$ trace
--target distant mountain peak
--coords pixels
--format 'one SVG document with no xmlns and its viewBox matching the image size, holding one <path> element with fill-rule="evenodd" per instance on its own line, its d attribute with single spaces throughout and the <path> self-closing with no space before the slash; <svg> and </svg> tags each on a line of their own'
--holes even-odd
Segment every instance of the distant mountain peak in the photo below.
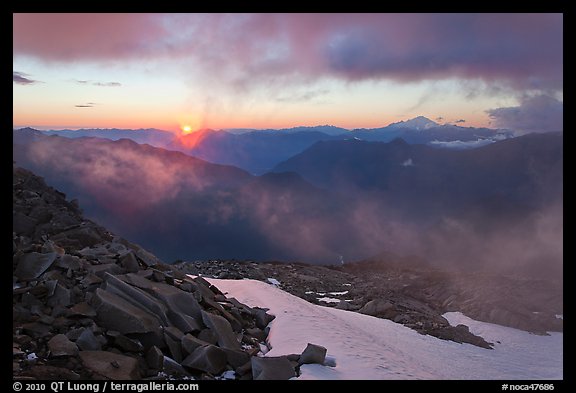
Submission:
<svg viewBox="0 0 576 393">
<path fill-rule="evenodd" d="M 402 128 L 407 128 L 419 130 L 423 130 L 439 126 L 439 124 L 423 116 L 419 116 L 412 119 L 391 124 L 387 127 Z"/>
</svg>

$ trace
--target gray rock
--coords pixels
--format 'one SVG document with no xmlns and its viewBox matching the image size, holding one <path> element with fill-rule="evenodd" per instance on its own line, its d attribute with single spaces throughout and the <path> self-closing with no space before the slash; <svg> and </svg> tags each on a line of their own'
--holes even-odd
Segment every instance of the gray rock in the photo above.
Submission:
<svg viewBox="0 0 576 393">
<path fill-rule="evenodd" d="M 268 314 L 265 309 L 260 309 L 254 308 L 255 312 L 255 320 L 257 327 L 261 329 L 265 329 L 268 324 L 275 319 L 275 316 Z"/>
<path fill-rule="evenodd" d="M 284 355 L 280 357 L 251 357 L 252 373 L 253 380 L 287 380 L 297 375 L 292 364 Z"/>
<path fill-rule="evenodd" d="M 157 299 L 149 294 L 140 289 L 128 284 L 114 276 L 107 274 L 105 276 L 106 280 L 105 287 L 107 292 L 110 292 L 120 297 L 127 302 L 140 309 L 152 315 L 161 321 L 162 326 L 168 326 L 167 307 Z M 137 275 L 132 274 L 126 275 L 136 277 L 148 283 L 147 285 L 152 285 L 150 281 L 141 278 Z M 157 288 L 157 290 L 161 290 L 164 288 Z M 152 290 L 153 286 L 150 287 Z"/>
<path fill-rule="evenodd" d="M 128 272 L 134 273 L 139 271 L 140 267 L 136 258 L 132 252 L 128 252 L 128 253 L 121 257 L 120 259 L 120 263 L 123 268 Z"/>
<path fill-rule="evenodd" d="M 189 354 L 193 353 L 195 349 L 201 346 L 211 345 L 207 342 L 193 336 L 194 335 L 187 334 L 181 338 L 181 345 L 184 351 L 188 354 Z"/>
<path fill-rule="evenodd" d="M 76 345 L 82 350 L 85 351 L 89 350 L 96 351 L 101 349 L 102 345 L 90 329 L 85 329 L 80 335 L 76 341 Z"/>
<path fill-rule="evenodd" d="M 250 361 L 250 355 L 246 352 L 239 350 L 233 350 L 225 348 L 222 348 L 226 355 L 227 363 L 236 369 L 236 368 L 240 367 Z"/>
<path fill-rule="evenodd" d="M 182 361 L 182 365 L 189 368 L 210 373 L 214 375 L 222 373 L 226 366 L 227 358 L 225 352 L 221 349 L 213 345 L 199 347 L 191 354 Z"/>
<path fill-rule="evenodd" d="M 93 298 L 93 304 L 97 313 L 97 319 L 100 325 L 108 329 L 116 330 L 123 334 L 134 333 L 147 333 L 152 332 L 161 335 L 160 328 L 161 324 L 156 316 L 130 303 L 126 300 L 116 295 L 98 288 Z"/>
<path fill-rule="evenodd" d="M 234 333 L 230 324 L 226 319 L 222 317 L 208 312 L 202 311 L 202 317 L 203 321 L 206 325 L 209 328 L 216 334 L 219 346 L 224 348 L 233 349 L 241 349 L 240 343 L 237 339 Z"/>
<path fill-rule="evenodd" d="M 314 344 L 308 343 L 306 348 L 302 353 L 298 361 L 299 365 L 306 364 L 310 364 L 314 363 L 319 364 L 323 364 L 326 356 L 327 350 L 325 347 Z"/>
<path fill-rule="evenodd" d="M 247 334 L 255 338 L 259 341 L 264 341 L 266 338 L 266 334 L 262 329 L 256 328 L 249 328 L 245 330 Z"/>
<path fill-rule="evenodd" d="M 13 231 L 19 234 L 29 236 L 33 234 L 35 229 L 38 224 L 38 220 L 34 219 L 20 212 L 13 212 Z"/>
<path fill-rule="evenodd" d="M 152 346 L 148 351 L 146 355 L 146 361 L 149 367 L 152 369 L 160 371 L 163 369 L 164 357 L 163 353 L 162 352 L 158 347 L 154 346 Z"/>
<path fill-rule="evenodd" d="M 125 336 L 120 334 L 114 338 L 114 345 L 119 348 L 127 352 L 140 352 L 144 350 L 143 346 L 138 340 L 129 338 Z"/>
<path fill-rule="evenodd" d="M 154 255 L 147 251 L 141 248 L 138 248 L 135 253 L 138 258 L 147 266 L 150 267 L 155 266 L 159 264 L 162 264 L 162 261 Z"/>
<path fill-rule="evenodd" d="M 162 283 L 153 282 L 137 274 L 131 273 L 122 277 L 123 281 L 113 276 L 106 275 L 107 290 L 109 288 L 127 300 L 144 307 L 160 317 L 164 326 L 170 325 L 166 313 L 170 311 L 187 315 L 197 320 L 201 320 L 201 308 L 194 296 L 173 286 Z"/>
<path fill-rule="evenodd" d="M 218 337 L 214 331 L 208 328 L 204 329 L 199 332 L 197 337 L 201 340 L 213 345 L 216 345 L 218 341 Z"/>
<path fill-rule="evenodd" d="M 75 305 L 71 308 L 70 307 L 70 312 L 69 316 L 78 316 L 89 317 L 91 318 L 96 317 L 97 313 L 96 312 L 89 304 L 85 302 L 82 302 Z"/>
<path fill-rule="evenodd" d="M 54 265 L 63 269 L 71 269 L 74 271 L 80 269 L 80 260 L 81 259 L 76 256 L 72 255 L 64 254 L 54 263 Z"/>
<path fill-rule="evenodd" d="M 398 313 L 396 310 L 394 305 L 387 301 L 383 299 L 374 299 L 365 304 L 359 311 L 360 313 L 373 316 L 382 318 L 391 319 L 395 317 Z"/>
<path fill-rule="evenodd" d="M 182 353 L 182 347 L 179 339 L 177 340 L 173 338 L 167 333 L 165 331 L 164 335 L 164 339 L 170 351 L 171 356 L 175 361 L 179 363 L 181 362 L 183 358 Z"/>
<path fill-rule="evenodd" d="M 203 326 L 200 322 L 193 318 L 185 314 L 168 310 L 168 317 L 171 323 L 181 331 L 184 333 L 198 332 L 202 330 Z"/>
<path fill-rule="evenodd" d="M 73 341 L 75 341 L 78 339 L 85 329 L 86 328 L 77 328 L 69 330 L 66 334 L 67 338 Z"/>
<path fill-rule="evenodd" d="M 353 309 L 353 307 L 347 302 L 342 300 L 342 301 L 339 302 L 336 307 L 338 309 L 349 311 Z"/>
<path fill-rule="evenodd" d="M 94 265 L 89 268 L 89 272 L 95 275 L 100 278 L 104 278 L 106 273 L 108 273 L 114 275 L 123 273 L 122 268 L 116 264 L 114 263 L 105 263 L 107 264 Z"/>
<path fill-rule="evenodd" d="M 163 356 L 163 370 L 167 375 L 177 377 L 186 377 L 190 375 L 179 363 L 167 356 Z"/>
<path fill-rule="evenodd" d="M 58 305 L 65 307 L 69 306 L 71 303 L 71 295 L 70 290 L 66 288 L 59 283 L 58 282 L 55 289 L 54 294 L 47 299 L 47 306 L 54 307 Z"/>
<path fill-rule="evenodd" d="M 70 341 L 66 335 L 62 334 L 58 334 L 50 339 L 48 342 L 48 347 L 52 357 L 69 356 L 74 356 L 78 354 L 78 349 L 77 345 Z"/>
<path fill-rule="evenodd" d="M 164 328 L 164 332 L 169 336 L 175 340 L 180 341 L 184 335 L 184 334 L 181 330 L 176 327 L 170 326 Z"/>
<path fill-rule="evenodd" d="M 91 273 L 89 273 L 82 279 L 81 283 L 84 287 L 88 287 L 91 285 L 98 284 L 102 282 L 103 280 L 99 277 Z"/>
<path fill-rule="evenodd" d="M 84 367 L 98 376 L 113 380 L 131 380 L 138 379 L 141 377 L 138 366 L 138 362 L 135 358 L 104 351 L 80 351 L 79 355 Z"/>
<path fill-rule="evenodd" d="M 55 253 L 49 253 L 43 254 L 35 252 L 27 253 L 20 257 L 14 275 L 21 280 L 32 280 L 37 278 L 49 268 L 53 263 L 58 255 Z"/>
</svg>

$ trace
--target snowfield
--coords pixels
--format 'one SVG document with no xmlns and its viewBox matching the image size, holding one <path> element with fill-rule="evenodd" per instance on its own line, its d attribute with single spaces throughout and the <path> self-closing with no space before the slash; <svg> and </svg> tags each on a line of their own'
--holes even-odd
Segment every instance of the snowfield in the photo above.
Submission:
<svg viewBox="0 0 576 393">
<path fill-rule="evenodd" d="M 337 364 L 334 368 L 320 365 L 302 365 L 300 379 L 527 379 L 563 379 L 563 333 L 552 333 L 548 336 L 539 336 L 515 329 L 473 320 L 459 313 L 448 313 L 444 316 L 454 325 L 462 323 L 470 327 L 470 331 L 495 344 L 493 351 L 466 344 L 461 344 L 419 334 L 408 328 L 390 321 L 356 313 L 312 304 L 269 284 L 254 280 L 230 280 L 212 279 L 204 277 L 222 291 L 248 305 L 266 307 L 277 317 L 270 325 L 269 343 L 272 348 L 265 356 L 277 356 L 302 352 L 308 343 L 322 345 L 328 349 L 327 359 Z"/>
</svg>

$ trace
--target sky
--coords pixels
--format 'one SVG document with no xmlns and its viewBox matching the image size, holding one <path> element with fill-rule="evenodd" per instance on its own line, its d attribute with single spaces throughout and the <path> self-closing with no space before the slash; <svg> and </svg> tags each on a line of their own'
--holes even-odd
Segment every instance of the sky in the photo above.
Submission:
<svg viewBox="0 0 576 393">
<path fill-rule="evenodd" d="M 29 126 L 41 129 L 84 128 L 157 128 L 175 132 L 208 128 L 281 128 L 327 124 L 347 128 L 373 128 L 422 115 L 443 124 L 508 128 L 522 131 L 563 129 L 563 14 L 75 14 L 62 14 L 13 14 L 13 127 Z"/>
</svg>

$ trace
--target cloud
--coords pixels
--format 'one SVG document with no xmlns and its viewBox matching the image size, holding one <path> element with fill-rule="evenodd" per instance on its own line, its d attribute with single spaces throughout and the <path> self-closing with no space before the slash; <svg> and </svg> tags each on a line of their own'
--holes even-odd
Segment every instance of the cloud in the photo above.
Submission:
<svg viewBox="0 0 576 393">
<path fill-rule="evenodd" d="M 13 82 L 22 85 L 29 85 L 38 83 L 40 82 L 29 78 L 30 75 L 21 72 L 17 72 L 13 71 Z"/>
<path fill-rule="evenodd" d="M 91 84 L 95 86 L 108 87 L 118 87 L 122 86 L 121 83 L 117 82 L 94 82 Z"/>
<path fill-rule="evenodd" d="M 89 102 L 85 104 L 80 104 L 74 106 L 77 108 L 91 108 L 98 104 L 95 103 Z"/>
<path fill-rule="evenodd" d="M 277 97 L 275 100 L 279 102 L 309 102 L 321 96 L 328 94 L 330 90 L 324 89 L 309 91 L 302 93 L 283 96 Z"/>
<path fill-rule="evenodd" d="M 487 139 L 479 139 L 472 141 L 462 141 L 458 140 L 450 141 L 443 141 L 435 140 L 430 142 L 429 144 L 435 147 L 458 150 L 465 149 L 475 148 L 485 146 L 492 143 L 496 142 L 497 139 L 485 138 Z"/>
<path fill-rule="evenodd" d="M 505 107 L 490 109 L 486 111 L 493 123 L 496 127 L 512 129 L 521 133 L 530 132 L 563 131 L 563 103 L 552 96 L 542 94 L 534 96 L 525 96 L 520 100 L 520 105 L 512 107 Z"/>
<path fill-rule="evenodd" d="M 253 84 L 308 82 L 323 77 L 348 81 L 385 79 L 400 82 L 456 78 L 475 81 L 516 89 L 557 90 L 562 88 L 563 74 L 563 14 L 474 14 L 463 14 L 57 14 L 13 14 L 13 32 L 14 56 L 29 56 L 52 62 L 92 61 L 113 62 L 140 60 L 179 60 L 189 72 L 191 65 L 217 83 L 245 88 Z M 113 36 L 103 36 L 101 31 L 115 31 Z"/>
<path fill-rule="evenodd" d="M 83 80 L 73 79 L 74 82 L 79 84 L 86 85 L 90 85 L 102 87 L 118 87 L 122 86 L 122 84 L 118 82 L 101 82 L 95 81 Z"/>
<path fill-rule="evenodd" d="M 463 119 L 459 119 L 459 120 L 454 121 L 454 123 L 464 123 L 467 121 Z"/>
</svg>

